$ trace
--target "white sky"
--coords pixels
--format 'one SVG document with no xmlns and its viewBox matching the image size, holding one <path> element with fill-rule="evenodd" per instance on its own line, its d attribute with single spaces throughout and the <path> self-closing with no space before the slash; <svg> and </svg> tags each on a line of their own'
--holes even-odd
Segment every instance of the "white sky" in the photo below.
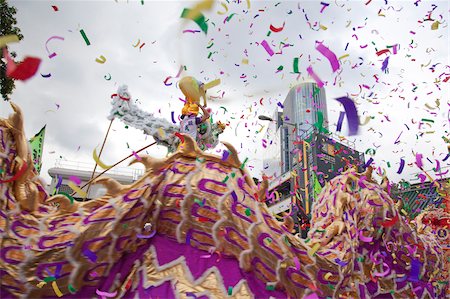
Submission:
<svg viewBox="0 0 450 299">
<path fill-rule="evenodd" d="M 225 92 L 223 98 L 208 101 L 215 114 L 213 119 L 231 123 L 220 140 L 231 142 L 238 150 L 242 159 L 249 158 L 248 166 L 254 176 L 261 177 L 264 131 L 257 133 L 265 123 L 256 119 L 259 114 L 271 115 L 278 102 L 282 102 L 291 86 L 309 79 L 306 69 L 310 64 L 326 86 L 330 127 L 334 132 L 341 107 L 334 98 L 348 95 L 358 102 L 358 113 L 363 120 L 367 116 L 375 117 L 360 129 L 359 135 L 350 137 L 359 151 L 376 148 L 373 158 L 377 166 L 385 168 L 390 178 L 397 181 L 403 178 L 409 180 L 418 171 L 412 151 L 423 153 L 425 169 L 433 169 L 438 159 L 443 167 L 448 167 L 450 160 L 442 162 L 448 150 L 442 136 L 449 137 L 449 82 L 441 82 L 450 75 L 449 50 L 449 1 L 392 1 L 345 1 L 322 1 L 330 5 L 321 12 L 321 1 L 251 1 L 249 10 L 246 1 L 222 1 L 228 10 L 224 15 L 225 9 L 218 0 L 212 10 L 204 13 L 209 25 L 208 33 L 181 33 L 185 29 L 200 30 L 194 22 L 180 18 L 182 10 L 193 6 L 194 2 L 180 1 L 116 1 L 8 1 L 19 10 L 16 17 L 25 39 L 10 47 L 20 57 L 35 56 L 43 59 L 39 70 L 41 74 L 52 74 L 46 79 L 39 74 L 25 82 L 17 82 L 12 99 L 23 108 L 26 119 L 26 135 L 31 138 L 46 123 L 47 129 L 41 175 L 49 181 L 48 171 L 60 156 L 66 159 L 93 163 L 92 152 L 96 146 L 100 146 L 109 123 L 110 97 L 120 84 L 127 84 L 132 95 L 142 109 L 171 120 L 171 110 L 180 115 L 182 94 L 175 83 L 167 87 L 163 82 L 167 76 L 175 76 L 180 66 L 184 64 L 188 70 L 181 75 L 192 75 L 205 82 L 218 78 L 222 79 L 222 84 L 210 91 L 208 95 L 218 96 Z M 107 164 L 111 164 L 153 141 L 138 130 L 125 128 L 119 120 L 115 120 L 101 159 Z M 315 49 L 315 41 L 321 41 L 339 57 L 349 54 L 342 62 L 339 72 L 333 74 L 328 60 Z M 389 57 L 389 73 L 383 73 L 380 68 L 387 54 L 377 56 L 375 52 L 398 43 L 398 53 Z M 271 57 L 260 44 L 265 39 L 276 53 L 281 42 L 292 45 Z M 49 59 L 45 44 L 50 36 L 62 36 L 65 40 L 52 40 L 48 43 L 49 51 L 58 53 L 56 57 Z M 153 146 L 147 153 L 159 157 L 165 156 L 165 148 Z M 432 21 L 423 21 L 434 8 L 430 18 L 440 22 L 438 30 L 431 30 Z M 401 175 L 396 174 L 401 157 L 409 164 Z M 0 116 L 7 116 L 11 111 L 7 103 L 1 102 Z M 270 25 L 280 27 L 284 24 L 282 32 L 268 34 Z M 293 73 L 293 60 L 298 56 L 300 75 Z M 87 46 L 79 32 L 84 30 L 92 45 Z M 107 62 L 101 65 L 94 60 L 102 54 Z M 439 108 L 429 110 L 424 104 L 435 107 L 437 98 L 441 101 Z M 418 126 L 423 117 L 435 122 Z M 347 124 L 344 120 L 342 135 L 347 135 Z M 242 58 L 248 58 L 249 65 L 242 64 Z M 401 132 L 400 144 L 393 144 Z M 132 46 L 140 40 L 141 48 Z M 54 12 L 51 5 L 56 5 L 59 10 Z M 228 22 L 223 20 L 235 12 Z M 284 66 L 283 70 L 277 73 L 278 66 Z M 110 73 L 112 80 L 104 79 Z M 319 24 L 328 30 L 319 29 Z"/>
</svg>

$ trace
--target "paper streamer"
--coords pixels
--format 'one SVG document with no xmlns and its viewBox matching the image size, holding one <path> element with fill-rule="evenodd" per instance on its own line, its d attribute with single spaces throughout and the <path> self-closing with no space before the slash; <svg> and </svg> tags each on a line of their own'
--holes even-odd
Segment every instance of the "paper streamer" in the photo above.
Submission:
<svg viewBox="0 0 450 299">
<path fill-rule="evenodd" d="M 369 167 L 372 163 L 374 161 L 372 157 L 364 164 L 363 168 L 364 167 L 365 168 Z"/>
<path fill-rule="evenodd" d="M 109 169 L 112 167 L 107 165 L 101 161 L 100 160 L 97 154 L 96 149 L 96 147 L 93 151 L 93 158 L 97 165 L 104 169 Z"/>
<path fill-rule="evenodd" d="M 222 2 L 221 4 L 223 8 L 224 6 L 225 11 L 223 12 L 217 11 L 217 14 L 222 15 L 228 12 L 228 8 L 226 4 Z"/>
<path fill-rule="evenodd" d="M 59 288 L 58 287 L 56 281 L 53 281 L 52 283 L 52 287 L 55 293 L 58 297 L 62 297 L 63 295 Z"/>
<path fill-rule="evenodd" d="M 272 26 L 274 25 L 270 25 L 270 27 L 269 27 L 272 32 L 280 32 L 284 29 L 285 23 L 284 21 L 282 27 L 277 28 L 277 27 Z"/>
<path fill-rule="evenodd" d="M 69 180 L 73 182 L 78 185 L 82 183 L 80 182 L 82 182 L 80 178 L 76 176 L 69 176 Z"/>
<path fill-rule="evenodd" d="M 28 167 L 27 163 L 24 161 L 22 166 L 16 174 L 12 177 L 8 179 L 4 180 L 1 180 L 0 178 L 0 183 L 5 183 L 12 182 L 16 180 L 22 176 L 24 174 Z"/>
<path fill-rule="evenodd" d="M 340 132 L 342 128 L 342 124 L 345 116 L 345 112 L 343 111 L 341 111 L 339 117 L 337 124 L 337 126 L 336 131 Z"/>
<path fill-rule="evenodd" d="M 387 69 L 389 61 L 389 57 L 391 56 L 389 56 L 383 61 L 382 65 L 381 70 L 384 71 Z"/>
<path fill-rule="evenodd" d="M 396 224 L 399 219 L 398 213 L 393 219 L 382 222 L 381 225 L 384 227 L 390 227 Z"/>
<path fill-rule="evenodd" d="M 316 47 L 317 50 L 324 56 L 328 59 L 331 65 L 333 72 L 337 71 L 339 69 L 340 65 L 336 55 L 328 48 L 321 43 L 319 43 Z"/>
<path fill-rule="evenodd" d="M 60 194 L 61 194 L 67 197 L 71 202 L 72 205 L 74 202 L 74 198 L 72 196 L 65 192 L 61 191 L 57 193 Z"/>
<path fill-rule="evenodd" d="M 46 41 L 45 46 L 46 50 L 48 54 L 48 56 L 50 59 L 56 56 L 57 54 L 54 52 L 50 53 L 48 46 L 48 44 L 51 40 L 55 40 L 55 39 L 64 41 L 64 37 L 56 36 L 52 36 Z"/>
<path fill-rule="evenodd" d="M 87 195 L 87 193 L 77 186 L 72 182 L 68 182 L 68 186 L 75 192 L 79 194 L 82 198 L 85 198 Z"/>
<path fill-rule="evenodd" d="M 185 8 L 182 13 L 181 15 L 181 19 L 182 18 L 190 19 L 196 23 L 205 34 L 207 34 L 208 28 L 208 26 L 206 22 L 205 23 L 205 18 L 203 14 L 199 12 L 198 13 L 187 8 Z M 196 18 L 192 18 L 193 15 L 197 15 Z"/>
<path fill-rule="evenodd" d="M 297 270 L 300 270 L 300 263 L 298 257 L 294 257 L 294 260 L 293 260 Z"/>
<path fill-rule="evenodd" d="M 389 265 L 383 262 L 383 266 L 387 269 L 384 272 L 380 273 L 374 273 L 373 276 L 376 277 L 383 277 L 387 276 L 390 272 L 390 268 Z"/>
<path fill-rule="evenodd" d="M 104 64 L 106 62 L 106 58 L 102 55 L 100 55 L 100 57 L 95 59 L 96 62 L 100 64 Z"/>
<path fill-rule="evenodd" d="M 350 98 L 346 97 L 341 97 L 336 99 L 339 102 L 344 106 L 345 112 L 347 117 L 349 132 L 349 136 L 355 135 L 358 133 L 359 121 L 359 120 L 356 107 L 354 103 Z"/>
<path fill-rule="evenodd" d="M 373 241 L 373 237 L 367 237 L 363 235 L 363 231 L 359 231 L 359 237 L 361 241 L 366 242 L 368 243 Z"/>
<path fill-rule="evenodd" d="M 303 298 L 304 299 L 319 299 L 318 295 L 316 293 L 312 293 L 308 295 Z"/>
<path fill-rule="evenodd" d="M 399 174 L 401 174 L 404 168 L 405 164 L 404 158 L 403 160 L 401 157 L 400 164 L 399 168 L 397 172 Z"/>
<path fill-rule="evenodd" d="M 419 260 L 415 259 L 414 258 L 411 262 L 411 269 L 410 273 L 409 278 L 411 281 L 416 282 L 419 280 L 420 269 L 422 265 Z"/>
<path fill-rule="evenodd" d="M 176 132 L 175 135 L 176 136 L 180 139 L 183 144 L 184 142 L 184 136 L 179 133 L 180 132 Z"/>
<path fill-rule="evenodd" d="M 308 255 L 312 256 L 317 252 L 320 247 L 320 245 L 321 244 L 318 243 L 314 244 L 312 248 L 308 250 Z"/>
<path fill-rule="evenodd" d="M 95 253 L 88 249 L 84 249 L 83 252 L 83 254 L 93 262 L 96 262 L 97 260 L 97 255 Z"/>
<path fill-rule="evenodd" d="M 307 69 L 308 74 L 312 77 L 317 84 L 319 88 L 321 88 L 325 85 L 324 84 L 321 80 L 314 72 L 311 65 L 310 65 Z"/>
<path fill-rule="evenodd" d="M 24 81 L 30 78 L 35 75 L 38 69 L 41 62 L 41 58 L 30 57 L 26 57 L 20 64 L 16 65 L 14 61 L 10 56 L 7 48 L 3 48 L 3 55 L 7 62 L 6 75 L 11 78 Z"/>
<path fill-rule="evenodd" d="M 80 33 L 82 36 L 87 46 L 91 45 L 90 44 L 90 42 L 83 29 L 82 30 L 81 28 Z"/>
<path fill-rule="evenodd" d="M 171 114 L 171 118 L 173 123 L 176 124 L 175 118 L 174 115 L 174 111 L 172 111 Z"/>
<path fill-rule="evenodd" d="M 295 73 L 299 73 L 298 65 L 299 61 L 299 59 L 297 56 L 295 59 L 294 57 L 293 64 L 293 72 Z"/>
<path fill-rule="evenodd" d="M 149 235 L 147 235 L 137 234 L 136 237 L 142 239 L 149 239 L 155 236 L 156 234 L 156 230 L 154 231 Z"/>
<path fill-rule="evenodd" d="M 58 181 L 55 187 L 56 189 L 60 187 L 62 183 L 63 178 L 61 178 L 63 177 L 58 175 Z"/>
<path fill-rule="evenodd" d="M 423 166 L 422 160 L 423 156 L 423 155 L 419 153 L 417 153 L 416 156 L 416 165 L 420 168 L 424 167 Z"/>
<path fill-rule="evenodd" d="M 7 35 L 5 36 L 1 36 L 0 39 L 0 48 L 2 48 L 8 44 L 10 43 L 14 43 L 19 42 L 19 37 L 16 35 Z"/>
<path fill-rule="evenodd" d="M 268 41 L 264 40 L 261 43 L 261 44 L 270 56 L 273 56 L 274 54 L 274 53 L 270 46 L 267 42 Z"/>
<path fill-rule="evenodd" d="M 112 298 L 116 296 L 117 295 L 117 291 L 116 291 L 112 293 L 108 292 L 104 292 L 97 289 L 96 292 L 97 295 L 101 296 L 101 299 L 110 298 Z"/>
</svg>

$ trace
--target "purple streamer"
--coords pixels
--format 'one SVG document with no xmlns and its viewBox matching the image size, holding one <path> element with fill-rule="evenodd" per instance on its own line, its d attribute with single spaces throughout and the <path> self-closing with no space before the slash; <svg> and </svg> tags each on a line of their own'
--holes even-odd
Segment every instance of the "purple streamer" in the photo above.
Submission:
<svg viewBox="0 0 450 299">
<path fill-rule="evenodd" d="M 222 158 L 222 161 L 226 161 L 228 159 L 229 155 L 229 151 L 228 150 L 224 150 Z"/>
<path fill-rule="evenodd" d="M 337 71 L 339 69 L 340 65 L 336 55 L 328 48 L 321 43 L 319 43 L 316 47 L 317 50 L 324 56 L 328 59 L 331 65 L 333 72 Z"/>
<path fill-rule="evenodd" d="M 344 106 L 345 112 L 347 116 L 349 131 L 349 136 L 356 135 L 358 132 L 359 125 L 359 121 L 356 107 L 354 103 L 350 98 L 346 97 L 341 97 L 336 99 L 339 102 Z"/>
<path fill-rule="evenodd" d="M 366 168 L 372 164 L 373 160 L 373 158 L 370 158 L 363 167 Z"/>
<path fill-rule="evenodd" d="M 399 174 L 401 174 L 405 165 L 405 163 L 404 159 L 401 159 L 400 164 L 400 166 L 397 172 Z"/>
<path fill-rule="evenodd" d="M 137 234 L 136 237 L 142 239 L 149 239 L 155 236 L 156 234 L 156 230 L 154 231 L 149 235 L 147 235 Z"/>
<path fill-rule="evenodd" d="M 387 58 L 383 61 L 381 70 L 384 72 L 387 68 L 388 66 L 389 61 L 389 57 L 390 56 L 386 57 Z"/>
<path fill-rule="evenodd" d="M 336 131 L 340 132 L 342 128 L 342 124 L 344 119 L 345 113 L 344 111 L 341 111 L 339 117 L 337 125 L 337 127 Z"/>
<path fill-rule="evenodd" d="M 409 277 L 410 281 L 412 281 L 417 282 L 419 279 L 419 275 L 420 269 L 422 265 L 419 260 L 415 259 L 413 259 L 411 263 L 411 271 Z"/>
</svg>

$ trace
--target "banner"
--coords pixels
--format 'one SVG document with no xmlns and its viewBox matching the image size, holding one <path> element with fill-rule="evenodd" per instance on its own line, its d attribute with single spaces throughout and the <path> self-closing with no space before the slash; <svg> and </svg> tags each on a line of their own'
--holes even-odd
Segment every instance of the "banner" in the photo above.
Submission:
<svg viewBox="0 0 450 299">
<path fill-rule="evenodd" d="M 41 169 L 42 163 L 42 157 L 44 140 L 45 134 L 45 130 L 46 126 L 44 126 L 36 135 L 29 140 L 30 147 L 32 154 L 33 163 L 36 170 L 39 175 Z"/>
</svg>

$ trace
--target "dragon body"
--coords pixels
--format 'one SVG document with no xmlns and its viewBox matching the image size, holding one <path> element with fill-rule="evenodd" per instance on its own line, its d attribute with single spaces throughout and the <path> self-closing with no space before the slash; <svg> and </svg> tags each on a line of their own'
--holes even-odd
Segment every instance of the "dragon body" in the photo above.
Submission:
<svg viewBox="0 0 450 299">
<path fill-rule="evenodd" d="M 441 246 L 432 230 L 417 232 L 399 213 L 388 193 L 368 177 L 351 169 L 327 183 L 314 205 L 309 239 L 296 238 L 285 225 L 272 217 L 265 204 L 267 181 L 257 187 L 231 145 L 227 144 L 229 155 L 225 158 L 207 154 L 186 134 L 177 151 L 164 160 L 145 156 L 131 163 L 144 163 L 146 173 L 132 185 L 122 185 L 107 176 L 96 181 L 108 190 L 103 197 L 86 202 L 72 202 L 62 194 L 49 197 L 33 169 L 23 131 L 22 115 L 19 108 L 13 105 L 15 112 L 10 118 L 0 122 L 0 165 L 2 169 L 0 189 L 0 278 L 1 298 L 94 298 L 271 298 L 366 298 L 445 297 L 444 268 L 448 265 L 443 258 Z M 19 178 L 7 180 L 22 170 Z"/>
</svg>

